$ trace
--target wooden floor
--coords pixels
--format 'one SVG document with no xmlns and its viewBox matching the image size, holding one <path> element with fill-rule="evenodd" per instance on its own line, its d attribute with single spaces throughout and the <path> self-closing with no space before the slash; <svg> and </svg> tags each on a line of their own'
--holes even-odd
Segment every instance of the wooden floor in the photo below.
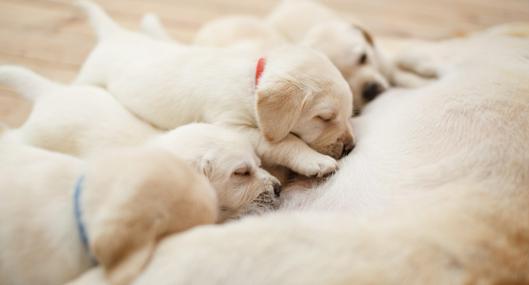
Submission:
<svg viewBox="0 0 529 285">
<path fill-rule="evenodd" d="M 73 79 L 82 62 L 94 44 L 94 37 L 82 14 L 75 8 L 72 0 L 0 0 L 0 64 L 18 64 L 26 66 L 52 79 L 63 82 L 68 82 Z M 500 23 L 516 21 L 529 21 L 529 0 L 327 0 L 322 2 L 339 11 L 346 17 L 359 19 L 376 36 L 414 37 L 432 39 L 438 39 L 462 34 Z M 97 0 L 118 22 L 129 28 L 136 28 L 141 17 L 146 12 L 154 12 L 160 15 L 162 20 L 176 39 L 186 42 L 190 41 L 203 23 L 220 16 L 230 14 L 247 14 L 264 15 L 274 7 L 278 0 Z M 0 91 L 0 121 L 12 126 L 20 124 L 30 108 L 29 104 L 4 89 Z"/>
</svg>

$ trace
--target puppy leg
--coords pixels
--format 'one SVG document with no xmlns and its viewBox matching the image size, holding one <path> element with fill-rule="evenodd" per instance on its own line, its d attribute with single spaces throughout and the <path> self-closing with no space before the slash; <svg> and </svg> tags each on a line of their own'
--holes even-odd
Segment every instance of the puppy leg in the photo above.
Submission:
<svg viewBox="0 0 529 285">
<path fill-rule="evenodd" d="M 141 32 L 146 35 L 154 39 L 163 41 L 167 41 L 171 42 L 172 40 L 166 30 L 163 26 L 158 16 L 152 13 L 147 13 L 149 14 L 144 15 L 141 21 L 140 28 Z"/>
<path fill-rule="evenodd" d="M 405 71 L 396 68 L 392 73 L 391 78 L 391 83 L 393 86 L 405 88 L 418 88 L 426 85 L 433 82 L 435 80 L 422 77 L 416 74 L 411 72 Z"/>
<path fill-rule="evenodd" d="M 271 143 L 267 141 L 257 129 L 247 129 L 247 133 L 256 147 L 256 152 L 262 159 L 265 164 L 272 165 L 279 165 L 284 166 L 300 174 L 311 177 L 313 176 L 320 177 L 333 173 L 338 167 L 337 161 L 331 157 L 317 152 L 311 148 L 304 142 L 294 135 L 290 134 L 284 139 L 277 143 Z"/>
<path fill-rule="evenodd" d="M 404 54 L 404 55 L 397 57 L 395 62 L 395 66 L 400 69 L 413 73 L 424 78 L 431 79 L 438 78 L 440 72 L 437 64 L 431 59 L 426 56 L 415 54 Z"/>
</svg>

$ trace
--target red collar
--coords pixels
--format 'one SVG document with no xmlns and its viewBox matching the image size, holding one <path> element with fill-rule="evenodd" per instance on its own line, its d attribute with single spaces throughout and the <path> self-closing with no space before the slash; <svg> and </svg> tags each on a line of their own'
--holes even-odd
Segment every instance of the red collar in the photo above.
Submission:
<svg viewBox="0 0 529 285">
<path fill-rule="evenodd" d="M 262 57 L 260 57 L 257 62 L 255 76 L 255 85 L 257 86 L 259 83 L 260 78 L 264 70 L 266 63 L 266 59 Z"/>
</svg>

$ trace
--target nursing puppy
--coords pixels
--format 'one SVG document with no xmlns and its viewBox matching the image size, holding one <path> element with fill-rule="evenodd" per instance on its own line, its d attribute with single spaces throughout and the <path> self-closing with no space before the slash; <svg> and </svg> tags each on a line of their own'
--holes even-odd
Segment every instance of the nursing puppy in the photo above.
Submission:
<svg viewBox="0 0 529 285">
<path fill-rule="evenodd" d="M 116 99 L 137 116 L 161 129 L 169 129 L 195 121 L 214 123 L 235 128 L 249 137 L 264 163 L 281 165 L 307 176 L 323 176 L 337 170 L 337 159 L 349 153 L 354 145 L 349 119 L 352 113 L 352 94 L 339 72 L 325 56 L 308 48 L 296 47 L 285 47 L 271 51 L 264 57 L 259 53 L 230 49 L 188 47 L 155 40 L 143 35 L 126 31 L 114 23 L 101 9 L 90 2 L 82 1 L 81 5 L 89 16 L 99 38 L 99 43 L 86 61 L 76 82 L 105 86 Z"/>
<path fill-rule="evenodd" d="M 354 104 L 355 112 L 358 113 L 366 103 L 370 102 L 389 87 L 394 69 L 375 44 L 373 37 L 364 29 L 346 21 L 329 9 L 315 1 L 299 0 L 284 0 L 276 7 L 266 19 L 249 16 L 234 16 L 218 19 L 206 24 L 197 34 L 195 38 L 195 43 L 204 46 L 252 46 L 261 50 L 265 50 L 287 43 L 294 43 L 313 48 L 325 54 L 339 70 L 348 82 L 354 96 Z"/>
<path fill-rule="evenodd" d="M 111 284 L 128 284 L 148 262 L 159 240 L 166 235 L 183 231 L 198 225 L 216 223 L 218 207 L 215 192 L 207 180 L 193 170 L 169 151 L 151 148 L 133 148 L 104 153 L 85 162 L 69 156 L 27 146 L 5 143 L 0 143 L 0 247 L 0 283 L 5 285 L 28 284 L 62 284 L 74 278 L 98 262 Z"/>
<path fill-rule="evenodd" d="M 168 132 L 163 132 L 144 122 L 128 112 L 107 92 L 97 87 L 77 85 L 66 86 L 52 82 L 24 68 L 13 66 L 0 66 L 0 85 L 10 87 L 34 102 L 32 113 L 24 124 L 19 128 L 6 133 L 3 139 L 32 145 L 51 150 L 81 157 L 85 157 L 112 147 L 135 146 L 146 144 L 155 147 L 165 149 L 177 155 L 207 177 L 217 192 L 221 209 L 220 221 L 237 217 L 247 212 L 258 212 L 269 209 L 275 209 L 278 205 L 278 198 L 281 187 L 277 179 L 261 168 L 259 159 L 256 155 L 250 142 L 242 135 L 221 126 L 197 123 L 183 126 Z"/>
</svg>

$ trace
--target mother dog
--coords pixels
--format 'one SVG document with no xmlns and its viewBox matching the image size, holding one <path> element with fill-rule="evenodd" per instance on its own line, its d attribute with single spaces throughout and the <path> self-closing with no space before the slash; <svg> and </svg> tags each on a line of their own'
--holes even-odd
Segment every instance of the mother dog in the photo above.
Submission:
<svg viewBox="0 0 529 285">
<path fill-rule="evenodd" d="M 272 217 L 246 220 L 226 226 L 208 227 L 165 239 L 148 267 L 133 284 L 294 284 L 529 284 L 529 90 L 529 39 L 500 34 L 482 33 L 466 39 L 456 39 L 428 47 L 424 50 L 444 63 L 440 68 L 441 80 L 428 87 L 390 94 L 373 103 L 357 123 L 359 134 L 358 153 L 346 159 L 341 170 L 324 185 L 312 191 L 294 192 L 285 196 L 287 209 L 324 210 L 343 211 L 339 213 L 282 213 Z M 81 278 L 78 283 L 95 284 L 102 279 L 96 270 Z"/>
</svg>

